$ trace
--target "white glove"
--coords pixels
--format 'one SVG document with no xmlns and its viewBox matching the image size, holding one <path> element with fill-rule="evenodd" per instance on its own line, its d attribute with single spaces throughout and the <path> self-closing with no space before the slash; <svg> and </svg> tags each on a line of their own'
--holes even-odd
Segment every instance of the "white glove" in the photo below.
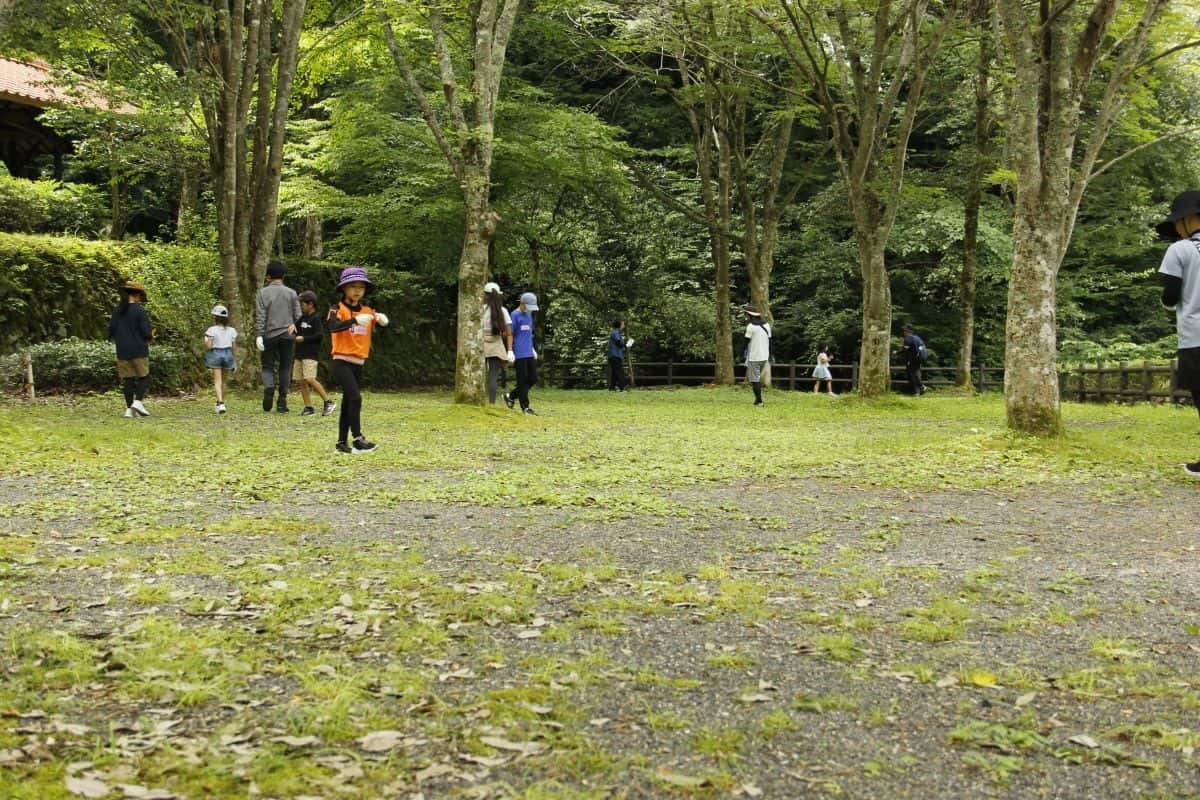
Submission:
<svg viewBox="0 0 1200 800">
<path fill-rule="evenodd" d="M 626 341 L 625 345 L 627 348 L 633 346 L 635 340 L 631 338 Z"/>
<path fill-rule="evenodd" d="M 376 312 L 375 317 L 376 321 L 378 325 L 386 327 L 389 323 L 389 318 L 384 314 L 380 312 Z"/>
<path fill-rule="evenodd" d="M 263 337 L 259 335 L 255 341 L 256 347 L 259 352 L 265 352 L 265 347 Z"/>
<path fill-rule="evenodd" d="M 368 313 L 360 313 L 355 316 L 356 322 L 360 325 L 364 326 L 368 326 L 373 318 L 373 315 Z"/>
<path fill-rule="evenodd" d="M 515 363 L 515 355 L 513 351 L 509 350 L 506 355 L 506 359 L 509 364 Z"/>
<path fill-rule="evenodd" d="M 532 357 L 536 360 L 539 358 L 538 354 L 536 350 L 531 348 L 532 352 Z"/>
</svg>

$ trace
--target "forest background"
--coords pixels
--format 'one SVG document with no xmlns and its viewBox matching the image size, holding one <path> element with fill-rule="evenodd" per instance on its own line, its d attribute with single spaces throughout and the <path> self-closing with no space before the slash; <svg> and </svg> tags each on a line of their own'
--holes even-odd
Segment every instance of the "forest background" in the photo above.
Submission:
<svg viewBox="0 0 1200 800">
<path fill-rule="evenodd" d="M 460 397 L 479 392 L 464 375 L 461 323 L 473 312 L 484 277 L 542 298 L 542 351 L 547 360 L 600 362 L 611 320 L 626 318 L 641 360 L 716 360 L 721 383 L 741 347 L 734 309 L 750 300 L 766 308 L 775 325 L 774 358 L 810 362 L 824 342 L 841 362 L 859 360 L 864 340 L 864 298 L 869 296 L 860 190 L 880 209 L 886 281 L 884 329 L 894 350 L 901 320 L 923 333 L 936 365 L 1003 364 L 1020 181 L 1019 100 L 1049 89 L 1023 85 L 1010 2 L 783 3 L 399 1 L 16 0 L 7 6 L 0 47 L 8 57 L 45 59 L 62 80 L 136 109 L 112 115 L 62 107 L 42 118 L 76 142 L 59 182 L 49 158 L 39 166 L 41 182 L 0 181 L 0 227 L 54 238 L 5 237 L 6 287 L 3 352 L 51 339 L 99 339 L 118 276 L 147 280 L 163 347 L 176 348 L 180 380 L 187 376 L 214 301 L 244 305 L 267 258 L 284 257 L 295 288 L 314 288 L 328 300 L 338 264 L 367 264 L 380 287 L 376 302 L 398 321 L 367 373 L 376 385 L 457 382 Z M 1074 121 L 1097 148 L 1051 298 L 1058 363 L 1173 356 L 1174 320 L 1158 303 L 1154 274 L 1163 251 L 1152 230 L 1173 194 L 1197 184 L 1192 3 L 1095 3 L 1041 4 L 1042 61 L 1070 40 L 1086 52 L 1088 31 L 1103 30 Z M 840 137 L 862 146 L 876 95 L 884 118 L 869 170 L 858 173 Z M 814 31 L 825 69 L 802 62 L 804 24 Z M 1119 114 L 1106 119 L 1114 75 L 1122 78 Z M 806 15 L 787 38 L 788 8 Z"/>
</svg>

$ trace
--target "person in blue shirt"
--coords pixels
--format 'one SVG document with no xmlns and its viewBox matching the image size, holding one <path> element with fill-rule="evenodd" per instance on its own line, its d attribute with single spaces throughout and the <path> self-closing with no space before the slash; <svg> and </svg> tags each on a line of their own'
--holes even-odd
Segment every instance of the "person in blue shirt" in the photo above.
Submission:
<svg viewBox="0 0 1200 800">
<path fill-rule="evenodd" d="M 511 313 L 515 380 L 516 385 L 514 391 L 504 395 L 504 400 L 509 409 L 519 402 L 522 412 L 527 415 L 536 415 L 529 402 L 529 391 L 537 382 L 537 353 L 534 347 L 534 320 L 533 313 L 539 309 L 537 296 L 529 291 L 521 295 L 517 309 Z"/>
<path fill-rule="evenodd" d="M 912 325 L 905 324 L 902 329 L 903 335 L 903 345 L 901 351 L 901 355 L 904 360 L 909 387 L 909 393 L 915 396 L 923 395 L 925 389 L 921 374 L 922 354 L 925 350 L 925 343 L 913 330 Z"/>
<path fill-rule="evenodd" d="M 1177 336 L 1177 370 L 1175 378 L 1176 388 L 1191 393 L 1195 407 L 1200 411 L 1200 191 L 1191 190 L 1181 193 L 1173 200 L 1167 218 L 1155 227 L 1161 238 L 1173 241 L 1164 255 L 1158 274 L 1162 287 L 1162 303 L 1176 312 Z M 1200 460 L 1184 464 L 1184 472 L 1191 477 L 1200 479 Z"/>
<path fill-rule="evenodd" d="M 625 367 L 625 359 L 628 347 L 633 343 L 633 339 L 627 339 L 624 334 L 625 322 L 622 318 L 613 321 L 613 328 L 608 339 L 607 354 L 609 367 L 608 384 L 608 390 L 625 392 L 628 384 Z"/>
</svg>

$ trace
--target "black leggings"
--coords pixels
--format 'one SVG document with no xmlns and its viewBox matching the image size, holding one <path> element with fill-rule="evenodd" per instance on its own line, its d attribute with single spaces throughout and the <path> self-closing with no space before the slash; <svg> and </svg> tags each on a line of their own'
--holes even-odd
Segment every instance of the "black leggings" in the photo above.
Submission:
<svg viewBox="0 0 1200 800">
<path fill-rule="evenodd" d="M 149 381 L 149 376 L 132 377 L 123 379 L 123 393 L 126 404 L 126 407 L 130 407 L 135 400 L 142 400 L 145 396 Z"/>
<path fill-rule="evenodd" d="M 503 369 L 503 359 L 490 356 L 486 357 L 487 373 L 487 392 L 489 403 L 494 405 L 497 397 L 499 379 Z"/>
<path fill-rule="evenodd" d="M 334 358 L 331 371 L 334 378 L 341 387 L 343 395 L 339 418 L 338 442 L 347 442 L 348 432 L 352 432 L 355 438 L 362 436 L 361 418 L 362 398 L 360 388 L 363 366 Z"/>
</svg>

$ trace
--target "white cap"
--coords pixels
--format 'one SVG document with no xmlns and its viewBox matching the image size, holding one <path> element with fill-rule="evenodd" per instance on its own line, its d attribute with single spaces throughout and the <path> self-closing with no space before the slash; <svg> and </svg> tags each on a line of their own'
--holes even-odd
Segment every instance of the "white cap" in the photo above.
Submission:
<svg viewBox="0 0 1200 800">
<path fill-rule="evenodd" d="M 229 317 L 229 311 L 223 304 L 216 304 L 212 309 L 211 314 L 216 317 L 221 317 L 225 318 Z"/>
<path fill-rule="evenodd" d="M 501 294 L 501 290 L 498 284 L 494 282 L 487 282 L 483 288 L 483 292 L 486 294 Z"/>
</svg>

